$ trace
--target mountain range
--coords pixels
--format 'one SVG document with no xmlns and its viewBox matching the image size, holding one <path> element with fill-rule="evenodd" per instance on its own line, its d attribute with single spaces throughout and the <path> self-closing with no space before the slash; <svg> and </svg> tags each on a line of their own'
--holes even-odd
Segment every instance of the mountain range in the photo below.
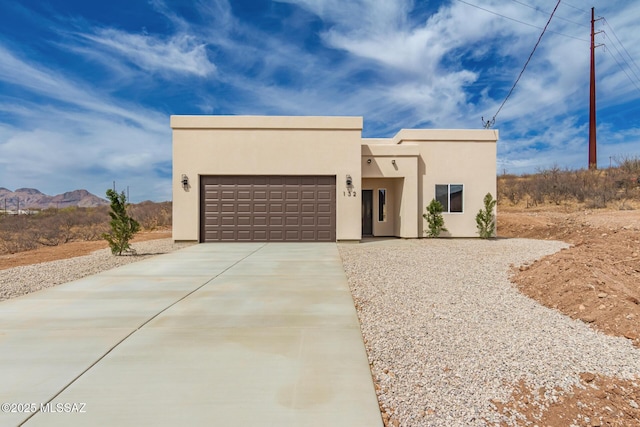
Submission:
<svg viewBox="0 0 640 427">
<path fill-rule="evenodd" d="M 4 187 L 0 187 L 0 210 L 6 210 L 10 211 L 15 210 L 58 208 L 64 208 L 73 206 L 82 207 L 93 207 L 110 204 L 107 200 L 101 198 L 83 189 L 67 192 L 53 196 L 47 195 L 36 189 L 30 188 L 22 188 L 12 191 Z"/>
</svg>

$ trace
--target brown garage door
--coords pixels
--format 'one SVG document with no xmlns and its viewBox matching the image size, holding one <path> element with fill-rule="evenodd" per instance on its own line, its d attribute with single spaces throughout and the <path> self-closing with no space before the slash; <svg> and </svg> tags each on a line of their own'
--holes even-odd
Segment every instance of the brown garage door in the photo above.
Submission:
<svg viewBox="0 0 640 427">
<path fill-rule="evenodd" d="M 227 241 L 336 241 L 336 183 L 335 176 L 202 176 L 201 181 L 201 225 L 200 240 L 204 242 Z"/>
</svg>

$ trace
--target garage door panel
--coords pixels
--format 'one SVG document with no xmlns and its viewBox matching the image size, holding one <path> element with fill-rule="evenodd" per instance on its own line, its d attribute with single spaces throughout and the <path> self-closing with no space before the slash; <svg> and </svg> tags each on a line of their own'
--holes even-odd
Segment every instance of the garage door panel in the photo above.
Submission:
<svg viewBox="0 0 640 427">
<path fill-rule="evenodd" d="M 301 192 L 297 190 L 286 190 L 285 197 L 287 201 L 299 201 L 301 197 Z"/>
<path fill-rule="evenodd" d="M 305 203 L 301 204 L 301 212 L 304 214 L 311 214 L 316 212 L 316 204 L 314 203 Z"/>
<path fill-rule="evenodd" d="M 320 186 L 327 186 L 335 188 L 335 177 L 331 176 L 318 176 L 317 179 L 317 185 Z"/>
<path fill-rule="evenodd" d="M 284 194 L 283 190 L 270 190 L 269 193 L 269 200 L 274 201 L 284 201 Z"/>
<path fill-rule="evenodd" d="M 272 214 L 280 214 L 284 213 L 284 205 L 281 203 L 273 203 L 269 204 L 269 213 Z"/>
<path fill-rule="evenodd" d="M 298 226 L 300 223 L 300 217 L 298 216 L 286 216 L 285 219 L 285 225 L 288 226 Z"/>
<path fill-rule="evenodd" d="M 270 216 L 269 219 L 269 226 L 282 226 L 284 223 L 283 217 L 281 216 Z"/>
<path fill-rule="evenodd" d="M 331 232 L 327 230 L 328 231 L 322 230 L 318 230 L 317 232 L 316 239 L 319 241 L 332 241 L 333 237 Z"/>
<path fill-rule="evenodd" d="M 254 188 L 253 193 L 253 200 L 256 201 L 266 201 L 267 199 L 267 191 L 265 190 L 255 190 Z"/>
<path fill-rule="evenodd" d="M 330 227 L 332 222 L 330 217 L 326 216 L 317 216 L 316 218 L 318 227 L 319 226 L 326 227 Z"/>
<path fill-rule="evenodd" d="M 295 214 L 300 213 L 300 205 L 296 203 L 287 203 L 285 206 L 285 212 L 288 214 L 297 213 Z"/>
<path fill-rule="evenodd" d="M 240 200 L 245 201 L 250 201 L 252 198 L 252 194 L 251 190 L 239 190 L 237 193 L 237 199 Z"/>
<path fill-rule="evenodd" d="M 307 200 L 314 200 L 319 197 L 318 196 L 319 192 L 318 191 L 304 190 L 306 191 L 302 191 L 302 199 Z"/>
<path fill-rule="evenodd" d="M 204 219 L 205 223 L 205 227 L 208 226 L 218 226 L 220 223 L 220 217 L 216 215 L 217 216 L 209 216 Z"/>
<path fill-rule="evenodd" d="M 304 187 L 307 186 L 311 186 L 315 187 L 317 184 L 317 177 L 300 177 L 300 185 Z"/>
<path fill-rule="evenodd" d="M 221 212 L 220 208 L 221 209 L 219 204 L 217 203 L 207 203 L 205 207 L 205 210 L 210 213 L 216 214 Z"/>
<path fill-rule="evenodd" d="M 220 220 L 219 228 L 222 230 L 226 229 L 227 230 L 235 230 L 237 225 L 235 217 L 221 217 Z"/>
<path fill-rule="evenodd" d="M 253 230 L 253 240 L 256 241 L 267 241 L 267 230 L 265 229 L 261 229 L 263 230 Z"/>
<path fill-rule="evenodd" d="M 335 198 L 333 196 L 331 192 L 332 191 L 323 190 L 319 190 L 317 193 L 317 200 L 322 201 L 329 201 Z"/>
<path fill-rule="evenodd" d="M 333 206 L 327 203 L 319 203 L 317 206 L 317 212 L 320 214 L 330 214 L 333 210 Z"/>
<path fill-rule="evenodd" d="M 301 225 L 304 226 L 315 226 L 316 224 L 316 217 L 314 216 L 303 216 L 301 219 Z"/>
<path fill-rule="evenodd" d="M 268 232 L 269 240 L 274 241 L 280 241 L 284 240 L 284 233 L 282 229 L 269 229 Z"/>
<path fill-rule="evenodd" d="M 251 204 L 249 203 L 237 203 L 236 212 L 245 214 L 246 213 L 250 213 L 252 209 L 251 208 Z"/>
<path fill-rule="evenodd" d="M 237 240 L 240 241 L 251 241 L 251 230 L 238 230 L 237 233 Z"/>
<path fill-rule="evenodd" d="M 335 208 L 336 202 L 335 177 L 328 176 L 206 176 L 201 178 L 201 241 L 335 241 Z"/>
<path fill-rule="evenodd" d="M 301 239 L 305 241 L 313 241 L 317 240 L 316 233 L 316 231 L 314 230 L 302 230 L 301 235 Z"/>
</svg>

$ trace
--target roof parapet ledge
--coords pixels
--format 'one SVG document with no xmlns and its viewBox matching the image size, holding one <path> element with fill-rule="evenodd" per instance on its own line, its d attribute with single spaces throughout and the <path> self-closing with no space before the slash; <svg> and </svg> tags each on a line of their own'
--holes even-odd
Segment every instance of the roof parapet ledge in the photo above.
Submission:
<svg viewBox="0 0 640 427">
<path fill-rule="evenodd" d="M 494 129 L 405 129 L 401 129 L 392 139 L 394 144 L 400 144 L 407 142 L 411 143 L 424 141 L 461 142 L 497 142 L 498 138 L 498 131 Z"/>
<path fill-rule="evenodd" d="M 364 118 L 352 116 L 254 116 L 190 115 L 171 115 L 170 119 L 171 129 L 271 129 L 326 130 L 357 130 L 362 131 Z"/>
</svg>

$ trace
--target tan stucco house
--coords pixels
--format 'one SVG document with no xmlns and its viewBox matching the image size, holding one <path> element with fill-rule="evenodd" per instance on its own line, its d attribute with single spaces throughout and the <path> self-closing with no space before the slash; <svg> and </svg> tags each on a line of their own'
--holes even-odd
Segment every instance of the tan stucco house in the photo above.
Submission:
<svg viewBox="0 0 640 427">
<path fill-rule="evenodd" d="M 372 139 L 362 138 L 363 118 L 356 117 L 202 116 L 172 116 L 173 144 L 173 241 L 348 241 L 370 236 L 424 237 L 427 225 L 422 215 L 431 200 L 436 197 L 445 207 L 444 218 L 448 232 L 442 236 L 461 237 L 477 237 L 475 215 L 483 206 L 483 197 L 488 192 L 496 196 L 496 144 L 498 135 L 496 130 L 456 130 L 402 129 L 392 138 Z"/>
</svg>

